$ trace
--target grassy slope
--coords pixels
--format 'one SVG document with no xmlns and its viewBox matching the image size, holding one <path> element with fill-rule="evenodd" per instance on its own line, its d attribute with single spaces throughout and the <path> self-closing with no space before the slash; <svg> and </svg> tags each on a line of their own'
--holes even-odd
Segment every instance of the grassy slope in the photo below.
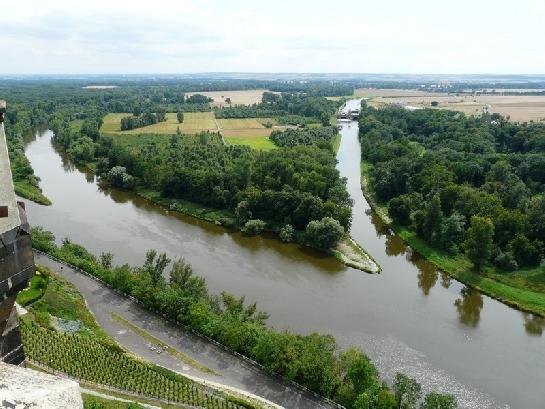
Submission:
<svg viewBox="0 0 545 409">
<path fill-rule="evenodd" d="M 156 383 L 165 382 L 165 391 L 174 387 L 176 383 L 192 385 L 196 386 L 195 392 L 201 395 L 207 395 L 211 397 L 229 400 L 231 397 L 221 392 L 211 392 L 206 388 L 200 386 L 187 378 L 161 367 L 142 360 L 127 352 L 103 331 L 86 305 L 84 298 L 74 285 L 55 273 L 48 270 L 49 283 L 42 298 L 31 306 L 28 313 L 21 318 L 23 341 L 29 352 L 36 352 L 40 357 L 44 353 L 43 345 L 49 345 L 50 357 L 59 357 L 59 362 L 47 360 L 48 365 L 62 371 L 65 367 L 90 368 L 82 371 L 87 374 L 93 374 L 100 367 L 101 374 L 111 358 L 112 363 L 124 362 L 123 368 L 130 367 L 132 372 L 125 374 L 135 379 L 128 383 L 136 390 L 130 392 L 137 392 L 140 388 L 134 386 L 139 385 L 138 374 L 153 371 L 156 376 L 146 380 L 154 379 Z M 73 344 L 77 348 L 85 347 L 86 343 L 78 344 L 78 339 L 88 339 L 88 346 L 96 353 L 94 362 L 86 361 L 91 357 L 82 353 L 78 365 L 66 365 L 66 361 L 73 359 L 74 354 L 70 355 L 65 347 Z M 55 329 L 52 316 L 69 321 L 80 320 L 84 327 L 72 334 L 64 334 Z M 198 398 L 197 402 L 203 402 L 198 407 L 219 408 L 212 400 Z M 36 337 L 43 343 L 42 347 L 35 348 L 32 342 Z M 114 408 L 126 406 L 115 406 L 120 402 L 111 402 L 112 406 L 105 406 Z M 59 354 L 57 348 L 67 353 L 61 358 Z M 170 393 L 166 392 L 161 398 L 173 397 Z M 109 379 L 119 382 L 120 378 L 115 376 Z M 246 404 L 250 405 L 248 401 L 242 400 Z M 117 383 L 113 387 L 121 387 Z M 60 340 L 59 346 L 55 343 Z M 95 400 L 90 398 L 86 401 Z M 101 392 L 110 393 L 102 390 Z"/>
<path fill-rule="evenodd" d="M 368 185 L 368 176 L 372 166 L 362 161 L 362 190 L 370 205 L 384 222 L 389 225 L 405 242 L 439 268 L 459 281 L 480 291 L 489 296 L 518 309 L 545 316 L 545 273 L 541 267 L 526 270 L 522 270 L 512 273 L 503 272 L 493 267 L 489 267 L 485 271 L 478 273 L 473 270 L 472 264 L 463 254 L 455 257 L 434 248 L 416 236 L 416 234 L 405 227 L 397 225 L 388 217 L 386 208 L 377 203 Z"/>
<path fill-rule="evenodd" d="M 15 192 L 19 196 L 40 204 L 45 205 L 50 205 L 53 203 L 44 195 L 39 187 L 33 185 L 27 181 L 18 181 L 14 180 L 14 184 Z"/>
</svg>

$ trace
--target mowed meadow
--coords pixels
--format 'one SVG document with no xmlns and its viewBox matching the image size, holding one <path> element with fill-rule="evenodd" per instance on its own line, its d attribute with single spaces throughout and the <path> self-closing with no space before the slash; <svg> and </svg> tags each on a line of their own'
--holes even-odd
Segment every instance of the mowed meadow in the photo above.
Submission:
<svg viewBox="0 0 545 409">
<path fill-rule="evenodd" d="M 177 134 L 178 128 L 182 134 L 195 134 L 208 131 L 219 131 L 215 121 L 213 112 L 195 112 L 193 113 L 184 113 L 184 121 L 180 124 L 177 119 L 176 113 L 166 113 L 166 121 L 143 127 L 124 131 L 121 131 L 121 118 L 132 115 L 128 113 L 111 113 L 106 115 L 103 119 L 103 124 L 101 128 L 101 132 L 106 133 L 133 134 L 147 133 L 164 134 Z"/>
<path fill-rule="evenodd" d="M 263 93 L 268 90 L 263 89 L 256 90 L 247 90 L 225 91 L 197 92 L 186 93 L 186 98 L 196 94 L 204 95 L 212 99 L 211 105 L 214 107 L 219 107 L 239 105 L 250 105 L 259 103 L 262 101 Z"/>
</svg>

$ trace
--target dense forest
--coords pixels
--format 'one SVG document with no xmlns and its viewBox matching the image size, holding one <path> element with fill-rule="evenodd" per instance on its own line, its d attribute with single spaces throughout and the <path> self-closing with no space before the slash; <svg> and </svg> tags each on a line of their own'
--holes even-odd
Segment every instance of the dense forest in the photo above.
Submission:
<svg viewBox="0 0 545 409">
<path fill-rule="evenodd" d="M 397 374 L 391 389 L 381 381 L 377 369 L 367 356 L 358 348 L 341 350 L 332 336 L 314 333 L 301 335 L 288 331 L 279 332 L 267 325 L 268 314 L 258 311 L 255 304 L 246 305 L 244 297 L 238 298 L 226 292 L 216 295 L 210 294 L 204 279 L 194 275 L 191 266 L 182 259 L 173 261 L 153 250 L 148 251 L 143 266 L 135 267 L 125 265 L 114 267 L 112 263 L 113 254 L 106 253 L 97 258 L 82 247 L 65 239 L 60 247 L 56 245 L 52 234 L 36 227 L 32 233 L 33 243 L 39 249 L 80 268 L 103 280 L 114 288 L 126 294 L 130 294 L 152 310 L 160 312 L 194 330 L 221 343 L 230 349 L 253 359 L 270 371 L 277 373 L 287 380 L 294 381 L 350 409 L 455 409 L 457 405 L 454 396 L 431 392 L 424 396 L 420 384 L 403 374 Z"/>
<path fill-rule="evenodd" d="M 370 176 L 372 189 L 378 201 L 387 204 L 389 213 L 396 224 L 408 227 L 429 244 L 453 255 L 464 254 L 478 271 L 491 265 L 500 270 L 508 271 L 539 266 L 544 256 L 545 231 L 543 220 L 545 210 L 545 125 L 536 123 L 524 124 L 511 123 L 497 114 L 469 117 L 463 114 L 444 110 L 423 110 L 409 111 L 399 107 L 389 107 L 381 109 L 364 108 L 360 120 L 360 134 L 363 161 L 371 165 Z"/>
</svg>

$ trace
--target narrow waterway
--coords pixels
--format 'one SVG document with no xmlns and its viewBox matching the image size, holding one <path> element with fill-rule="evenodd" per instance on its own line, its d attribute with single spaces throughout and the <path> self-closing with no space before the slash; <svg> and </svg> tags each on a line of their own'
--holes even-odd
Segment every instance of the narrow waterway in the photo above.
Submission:
<svg viewBox="0 0 545 409">
<path fill-rule="evenodd" d="M 469 289 L 440 272 L 408 248 L 384 227 L 371 211 L 360 190 L 360 149 L 356 122 L 342 124 L 342 140 L 338 156 L 340 173 L 348 179 L 348 188 L 355 201 L 352 236 L 370 252 L 383 268 L 382 275 L 370 275 L 341 265 L 334 259 L 294 245 L 285 245 L 273 238 L 246 238 L 193 218 L 171 213 L 146 201 L 125 192 L 101 189 L 90 174 L 76 168 L 52 146 L 50 131 L 39 132 L 28 142 L 26 152 L 46 194 L 53 202 L 53 206 L 45 207 L 26 201 L 30 222 L 52 231 L 59 241 L 66 236 L 95 252 L 110 251 L 116 254 L 115 262 L 137 264 L 142 262 L 145 251 L 150 248 L 165 251 L 172 257 L 183 256 L 192 263 L 196 273 L 205 277 L 212 291 L 226 290 L 246 298 L 271 314 L 270 323 L 279 328 L 289 328 L 302 332 L 314 331 L 333 334 L 343 346 L 360 345 L 376 362 L 383 376 L 390 380 L 399 370 L 420 380 L 425 388 L 455 393 L 462 408 L 542 408 L 545 400 L 545 341 L 542 335 L 545 320 L 517 311 Z"/>
</svg>

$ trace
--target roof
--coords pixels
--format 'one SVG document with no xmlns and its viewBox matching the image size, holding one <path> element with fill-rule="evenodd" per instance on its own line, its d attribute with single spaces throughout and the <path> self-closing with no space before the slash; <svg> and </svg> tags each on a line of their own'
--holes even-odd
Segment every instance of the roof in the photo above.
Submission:
<svg viewBox="0 0 545 409">
<path fill-rule="evenodd" d="M 21 225 L 21 221 L 14 189 L 7 146 L 6 138 L 4 130 L 4 125 L 0 123 L 0 206 L 8 206 L 8 217 L 0 217 L 0 234 L 3 234 Z"/>
</svg>

